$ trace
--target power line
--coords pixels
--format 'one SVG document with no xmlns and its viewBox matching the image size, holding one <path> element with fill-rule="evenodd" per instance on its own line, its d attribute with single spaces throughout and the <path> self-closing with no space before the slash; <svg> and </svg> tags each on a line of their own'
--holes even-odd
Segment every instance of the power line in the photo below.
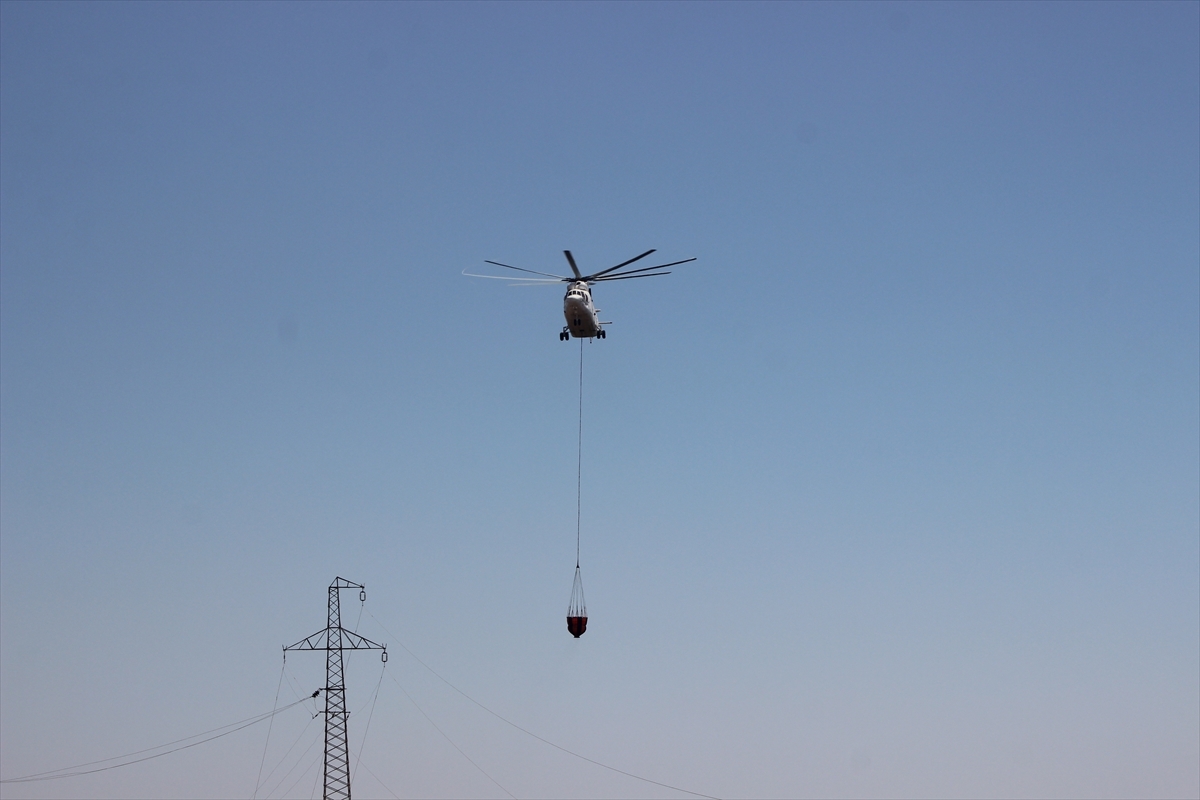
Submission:
<svg viewBox="0 0 1200 800">
<path fill-rule="evenodd" d="M 288 770 L 276 782 L 273 788 L 268 791 L 264 791 L 264 797 L 268 798 L 275 795 L 296 769 L 303 765 L 308 754 L 320 739 L 312 740 Z M 270 783 L 272 777 L 288 760 L 290 755 L 304 738 L 314 720 L 322 714 L 318 713 L 313 714 L 293 743 L 275 765 L 264 781 L 264 786 Z M 308 762 L 308 764 L 280 796 L 287 796 L 308 773 L 317 762 Z M 322 773 L 318 770 L 315 780 L 320 781 Z M 355 713 L 360 712 L 367 707 L 363 705 Z M 380 782 L 390 793 L 390 788 Z M 359 763 L 365 768 L 369 769 L 366 765 Z M 382 670 L 379 683 L 382 681 Z"/>
<path fill-rule="evenodd" d="M 352 779 L 356 776 L 358 767 L 361 763 L 362 755 L 372 719 L 386 667 L 386 662 L 384 662 L 381 671 L 380 677 L 373 695 L 371 703 L 371 708 L 364 731 L 356 761 Z"/>
<path fill-rule="evenodd" d="M 370 775 L 396 800 L 400 800 L 399 796 L 394 793 L 368 766 L 360 762 L 360 766 L 367 770 Z"/>
<path fill-rule="evenodd" d="M 400 647 L 432 674 L 456 692 L 483 710 L 510 726 L 527 735 L 563 752 L 592 764 L 634 779 L 708 800 L 719 800 L 719 798 L 668 784 L 631 773 L 595 760 L 570 750 L 546 739 L 510 721 L 473 698 L 441 676 L 414 653 L 397 637 L 384 626 L 372 612 L 367 612 L 384 631 L 399 643 Z"/>
<path fill-rule="evenodd" d="M 262 771 L 265 764 L 265 760 L 269 746 L 270 737 L 273 726 L 273 717 L 269 726 L 260 765 L 256 779 L 256 783 L 254 792 L 252 796 L 252 800 L 256 800 L 259 788 L 261 784 Z M 277 686 L 277 690 L 273 704 L 273 711 L 278 705 L 278 700 L 284 674 L 286 667 L 286 659 L 281 666 L 281 672 Z"/>
<path fill-rule="evenodd" d="M 264 796 L 269 798 L 297 767 L 317 740 L 313 740 L 293 765 L 276 783 L 275 788 L 269 791 L 265 791 L 265 785 L 270 783 L 272 778 L 288 759 L 292 752 L 308 732 L 313 722 L 318 715 L 312 715 L 292 744 L 278 761 L 263 782 Z M 308 773 L 306 769 L 304 774 Z"/>
<path fill-rule="evenodd" d="M 300 764 L 304 763 L 304 759 L 317 743 L 320 739 L 314 738 L 297 761 L 279 781 L 271 793 L 272 795 L 281 787 L 283 783 Z M 278 796 L 286 797 L 291 791 L 320 761 L 314 760 L 309 762 L 305 768 L 288 787 Z M 317 769 L 314 779 L 314 788 L 312 794 L 315 794 L 316 785 L 320 780 L 322 776 L 322 770 Z"/>
<path fill-rule="evenodd" d="M 198 734 L 180 739 L 161 745 L 114 757 L 16 778 L 2 779 L 0 783 L 16 783 L 35 782 L 87 775 L 127 766 L 157 758 L 218 739 L 259 723 L 300 704 L 305 701 L 299 700 L 287 706 Z M 209 737 L 176 747 L 166 751 L 107 766 L 88 769 L 83 768 L 112 761 L 116 761 L 160 749 L 205 736 Z M 227 728 L 233 728 L 212 736 L 207 735 Z"/>
<path fill-rule="evenodd" d="M 265 799 L 275 796 L 287 796 L 307 775 L 315 764 L 320 763 L 321 759 L 311 762 L 305 761 L 309 753 L 321 738 L 319 737 L 311 740 L 303 752 L 295 759 L 287 770 L 274 784 L 273 788 L 267 789 L 275 773 L 288 762 L 292 753 L 304 739 L 313 721 L 322 715 L 318 712 L 312 715 L 293 743 L 276 763 L 263 782 L 261 790 Z M 382 669 L 373 699 L 353 713 L 359 714 L 370 705 L 373 710 L 383 675 Z M 374 774 L 366 764 L 360 761 L 357 766 L 361 766 L 367 770 L 385 790 L 395 797 L 395 793 Z M 284 785 L 301 766 L 305 767 L 286 788 L 282 789 Z M 318 769 L 314 782 L 319 782 L 323 773 Z"/>
<path fill-rule="evenodd" d="M 416 702 L 393 675 L 389 675 L 412 705 L 417 709 L 434 728 L 440 734 L 470 763 L 480 772 L 502 790 L 507 795 L 515 800 L 515 796 L 510 792 L 464 752 L 432 719 Z"/>
</svg>

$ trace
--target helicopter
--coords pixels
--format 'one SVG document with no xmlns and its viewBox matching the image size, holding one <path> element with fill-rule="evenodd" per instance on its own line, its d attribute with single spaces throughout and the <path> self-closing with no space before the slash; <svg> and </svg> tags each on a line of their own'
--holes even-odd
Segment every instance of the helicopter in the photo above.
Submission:
<svg viewBox="0 0 1200 800">
<path fill-rule="evenodd" d="M 538 278 L 528 278 L 478 274 L 462 271 L 465 276 L 516 281 L 513 285 L 530 285 L 568 283 L 568 288 L 564 300 L 564 316 L 567 323 L 559 334 L 560 341 L 567 341 L 573 336 L 581 339 L 606 338 L 606 332 L 603 326 L 610 324 L 599 320 L 600 310 L 594 306 L 591 290 L 591 286 L 598 282 L 665 275 L 671 273 L 655 271 L 697 260 L 692 258 L 651 267 L 619 271 L 657 251 L 651 249 L 618 265 L 587 275 L 581 274 L 570 250 L 563 251 L 572 272 L 572 278 L 545 273 L 488 260 L 484 263 L 544 277 Z"/>
</svg>

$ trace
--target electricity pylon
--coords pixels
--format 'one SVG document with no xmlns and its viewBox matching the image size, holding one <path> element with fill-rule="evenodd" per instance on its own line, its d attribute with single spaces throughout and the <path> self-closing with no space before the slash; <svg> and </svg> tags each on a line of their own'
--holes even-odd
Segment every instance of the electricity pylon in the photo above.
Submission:
<svg viewBox="0 0 1200 800">
<path fill-rule="evenodd" d="M 387 661 L 386 645 L 376 643 L 342 627 L 340 619 L 340 604 L 339 589 L 360 588 L 360 601 L 365 601 L 365 587 L 338 577 L 328 588 L 328 622 L 326 628 L 290 646 L 284 646 L 284 653 L 293 650 L 324 650 L 327 654 L 327 674 L 325 692 L 325 712 L 324 800 L 351 800 L 348 740 L 348 713 L 346 709 L 342 650 L 375 649 L 382 651 L 381 660 Z"/>
</svg>

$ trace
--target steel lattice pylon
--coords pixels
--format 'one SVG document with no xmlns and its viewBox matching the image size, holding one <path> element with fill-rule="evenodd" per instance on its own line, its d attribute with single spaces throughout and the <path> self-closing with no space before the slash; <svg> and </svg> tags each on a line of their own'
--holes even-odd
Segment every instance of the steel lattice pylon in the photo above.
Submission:
<svg viewBox="0 0 1200 800">
<path fill-rule="evenodd" d="M 295 650 L 323 650 L 327 652 L 325 698 L 324 800 L 351 800 L 348 737 L 348 713 L 346 708 L 342 649 L 377 649 L 382 651 L 382 660 L 387 661 L 386 645 L 381 645 L 343 628 L 340 621 L 340 589 L 360 588 L 360 600 L 365 601 L 365 587 L 339 577 L 329 586 L 327 628 L 285 648 L 284 652 Z"/>
</svg>

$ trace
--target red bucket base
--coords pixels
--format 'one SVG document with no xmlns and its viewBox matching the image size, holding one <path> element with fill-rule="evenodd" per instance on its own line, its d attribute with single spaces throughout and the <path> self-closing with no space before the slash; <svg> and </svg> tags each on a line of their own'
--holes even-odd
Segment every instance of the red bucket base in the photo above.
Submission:
<svg viewBox="0 0 1200 800">
<path fill-rule="evenodd" d="M 586 630 L 587 622 L 587 616 L 572 616 L 567 618 L 567 626 L 568 630 L 575 638 L 579 638 Z"/>
</svg>

